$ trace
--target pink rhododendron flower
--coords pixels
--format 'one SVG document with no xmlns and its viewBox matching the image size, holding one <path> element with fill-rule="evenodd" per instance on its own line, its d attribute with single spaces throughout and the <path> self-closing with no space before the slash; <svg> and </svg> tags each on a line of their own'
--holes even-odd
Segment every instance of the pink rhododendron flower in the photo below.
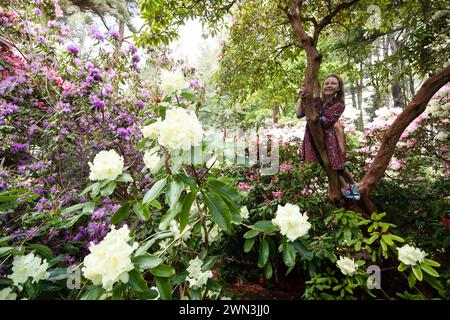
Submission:
<svg viewBox="0 0 450 320">
<path fill-rule="evenodd" d="M 282 163 L 279 168 L 281 172 L 282 171 L 290 171 L 288 170 L 292 169 L 292 164 L 288 163 Z"/>
<path fill-rule="evenodd" d="M 276 198 L 281 199 L 283 196 L 283 191 L 281 190 L 273 192 L 272 193 L 273 197 Z"/>
<path fill-rule="evenodd" d="M 239 185 L 239 189 L 244 191 L 249 192 L 251 188 L 251 186 L 243 182 L 240 182 Z"/>
</svg>

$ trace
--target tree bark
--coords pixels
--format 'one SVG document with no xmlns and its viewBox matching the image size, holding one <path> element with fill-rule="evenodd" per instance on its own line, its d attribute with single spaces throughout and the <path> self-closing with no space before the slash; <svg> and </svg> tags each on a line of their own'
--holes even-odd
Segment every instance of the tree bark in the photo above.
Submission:
<svg viewBox="0 0 450 320">
<path fill-rule="evenodd" d="M 322 128 L 319 121 L 319 116 L 313 105 L 313 87 L 318 81 L 318 73 L 322 56 L 319 52 L 316 47 L 320 33 L 324 28 L 332 22 L 334 17 L 341 11 L 350 7 L 360 0 L 350 0 L 347 2 L 342 2 L 332 9 L 330 8 L 328 15 L 324 17 L 320 22 L 315 21 L 314 26 L 314 33 L 312 37 L 305 32 L 301 17 L 303 4 L 303 0 L 291 0 L 288 8 L 284 9 L 295 34 L 301 45 L 305 50 L 307 58 L 307 62 L 304 83 L 305 94 L 301 98 L 308 125 L 310 130 L 313 142 L 319 154 L 328 177 L 328 182 L 329 186 L 328 193 L 328 199 L 332 202 L 336 203 L 341 199 L 341 195 L 337 172 L 332 169 L 326 151 Z"/>
<path fill-rule="evenodd" d="M 372 163 L 367 172 L 361 181 L 359 187 L 361 194 L 361 202 L 368 208 L 374 208 L 367 196 L 384 174 L 386 169 L 393 154 L 397 143 L 401 135 L 411 122 L 424 112 L 428 103 L 436 92 L 447 83 L 450 81 L 450 65 L 426 80 L 412 100 L 398 116 L 389 128 L 383 137 L 380 147 Z"/>
<path fill-rule="evenodd" d="M 272 105 L 272 112 L 273 124 L 278 123 L 279 119 L 279 115 L 280 111 L 279 110 L 279 106 L 277 104 L 273 104 L 275 105 Z"/>
</svg>

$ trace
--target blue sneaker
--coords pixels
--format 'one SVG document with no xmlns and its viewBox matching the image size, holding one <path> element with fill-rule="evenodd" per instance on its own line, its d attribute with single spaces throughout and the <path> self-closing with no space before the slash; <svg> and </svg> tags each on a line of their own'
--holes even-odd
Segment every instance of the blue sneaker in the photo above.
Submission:
<svg viewBox="0 0 450 320">
<path fill-rule="evenodd" d="M 351 187 L 347 187 L 343 189 L 341 189 L 341 191 L 343 196 L 348 199 L 354 199 L 354 195 L 352 191 Z"/>
<path fill-rule="evenodd" d="M 354 185 L 351 185 L 351 191 L 353 195 L 353 197 L 355 200 L 359 200 L 361 196 L 356 184 L 352 184 Z"/>
</svg>

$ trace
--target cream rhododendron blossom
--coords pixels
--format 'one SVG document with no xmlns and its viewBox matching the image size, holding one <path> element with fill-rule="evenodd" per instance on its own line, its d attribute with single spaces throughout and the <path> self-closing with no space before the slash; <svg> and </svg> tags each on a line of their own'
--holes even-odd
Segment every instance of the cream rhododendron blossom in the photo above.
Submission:
<svg viewBox="0 0 450 320">
<path fill-rule="evenodd" d="M 89 179 L 93 181 L 109 179 L 109 180 L 113 180 L 123 173 L 124 165 L 124 158 L 118 154 L 115 150 L 111 150 L 107 151 L 103 150 L 98 153 L 95 157 L 93 163 L 89 162 L 90 172 Z"/>
<path fill-rule="evenodd" d="M 345 275 L 353 276 L 355 274 L 358 267 L 355 262 L 354 259 L 351 259 L 347 257 L 342 257 L 342 255 L 336 263 L 342 273 Z"/>
<path fill-rule="evenodd" d="M 308 221 L 308 216 L 305 214 L 301 214 L 298 206 L 291 204 L 286 204 L 284 207 L 279 204 L 276 214 L 276 218 L 272 219 L 272 223 L 278 226 L 280 229 L 281 234 L 286 236 L 290 241 L 294 241 L 298 238 L 308 233 L 311 225 Z"/>
<path fill-rule="evenodd" d="M 152 172 L 154 172 L 161 160 L 157 153 L 153 153 L 146 151 L 144 154 L 143 160 L 146 167 Z"/>
<path fill-rule="evenodd" d="M 435 137 L 436 139 L 440 141 L 444 141 L 448 139 L 448 135 L 447 134 L 443 132 L 439 132 Z"/>
<path fill-rule="evenodd" d="M 398 248 L 398 258 L 403 264 L 413 266 L 419 263 L 419 264 L 423 262 L 426 255 L 426 253 L 422 250 L 414 247 L 407 244 L 400 248 Z"/>
<path fill-rule="evenodd" d="M 213 276 L 212 272 L 208 270 L 208 271 L 203 272 L 201 269 L 202 265 L 203 265 L 203 261 L 197 257 L 196 258 L 190 261 L 187 270 L 189 273 L 188 277 L 186 279 L 189 283 L 189 287 L 193 288 L 194 289 L 201 287 L 207 283 L 207 280 Z"/>
<path fill-rule="evenodd" d="M 241 218 L 246 219 L 250 218 L 249 217 L 249 212 L 247 206 L 243 206 L 240 211 L 240 214 Z"/>
<path fill-rule="evenodd" d="M 161 123 L 161 119 L 158 119 L 157 121 L 149 125 L 145 126 L 141 128 L 141 131 L 144 137 L 145 138 L 149 138 L 154 139 L 158 137 L 159 127 Z"/>
<path fill-rule="evenodd" d="M 16 300 L 17 296 L 17 294 L 12 291 L 14 290 L 10 287 L 3 288 L 5 289 L 0 290 L 0 301 L 5 300 Z"/>
<path fill-rule="evenodd" d="M 28 278 L 32 278 L 32 282 L 35 283 L 46 279 L 51 275 L 47 271 L 48 267 L 48 263 L 46 260 L 42 260 L 39 256 L 35 256 L 32 252 L 27 255 L 19 256 L 15 256 L 13 261 L 12 274 L 7 277 L 12 279 L 15 286 L 18 286 L 20 290 L 23 288 L 19 285 L 27 282 Z"/>
<path fill-rule="evenodd" d="M 189 84 L 184 77 L 183 73 L 179 70 L 173 71 L 162 70 L 161 75 L 161 84 L 160 86 L 162 90 L 163 90 L 165 94 L 171 94 L 177 91 L 179 91 L 189 87 Z"/>
<path fill-rule="evenodd" d="M 129 245 L 130 236 L 128 227 L 125 225 L 121 228 L 116 230 L 113 225 L 111 230 L 100 243 L 89 248 L 91 253 L 84 258 L 84 266 L 82 270 L 85 277 L 93 282 L 94 285 L 102 285 L 104 289 L 108 291 L 112 290 L 113 285 L 120 280 L 124 283 L 127 283 L 129 278 L 128 272 L 134 269 L 134 265 L 131 260 L 130 255 L 138 248 L 138 243 L 134 241 L 133 245 Z"/>
<path fill-rule="evenodd" d="M 200 144 L 203 138 L 204 132 L 200 123 L 195 113 L 188 113 L 185 109 L 179 108 L 176 108 L 167 110 L 165 120 L 160 123 L 158 142 L 162 145 L 170 148 L 174 150 L 179 150 L 181 149 L 186 150 L 191 148 L 191 146 L 196 146 Z"/>
</svg>

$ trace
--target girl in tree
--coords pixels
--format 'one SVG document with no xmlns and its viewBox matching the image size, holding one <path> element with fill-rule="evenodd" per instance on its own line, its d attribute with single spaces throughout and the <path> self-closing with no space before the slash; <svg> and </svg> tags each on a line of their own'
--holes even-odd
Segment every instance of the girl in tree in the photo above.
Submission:
<svg viewBox="0 0 450 320">
<path fill-rule="evenodd" d="M 330 74 L 325 79 L 323 83 L 322 97 L 320 97 L 320 88 L 318 83 L 314 87 L 314 105 L 320 117 L 320 123 L 323 129 L 327 154 L 331 164 L 332 169 L 337 171 L 341 187 L 342 194 L 345 198 L 359 200 L 360 194 L 355 182 L 352 177 L 349 171 L 345 166 L 345 137 L 342 124 L 338 120 L 344 111 L 345 107 L 345 97 L 343 80 L 336 74 Z M 321 159 L 314 145 L 308 125 L 306 127 L 302 149 L 302 160 L 309 162 L 318 162 L 323 166 Z M 297 118 L 301 118 L 305 116 L 302 107 L 301 99 L 299 99 L 296 112 Z M 303 96 L 303 84 L 300 91 Z"/>
</svg>

